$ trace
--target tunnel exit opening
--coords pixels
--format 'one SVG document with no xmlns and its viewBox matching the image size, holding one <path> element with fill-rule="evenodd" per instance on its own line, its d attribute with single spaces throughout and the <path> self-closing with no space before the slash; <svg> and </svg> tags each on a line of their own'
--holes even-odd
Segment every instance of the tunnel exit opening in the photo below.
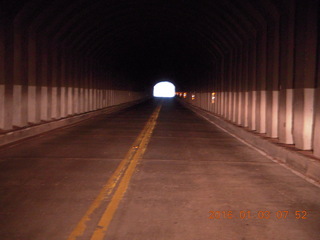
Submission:
<svg viewBox="0 0 320 240">
<path fill-rule="evenodd" d="M 164 97 L 171 98 L 175 96 L 175 85 L 170 82 L 167 81 L 163 81 L 156 84 L 153 89 L 153 96 L 156 97 Z"/>
</svg>

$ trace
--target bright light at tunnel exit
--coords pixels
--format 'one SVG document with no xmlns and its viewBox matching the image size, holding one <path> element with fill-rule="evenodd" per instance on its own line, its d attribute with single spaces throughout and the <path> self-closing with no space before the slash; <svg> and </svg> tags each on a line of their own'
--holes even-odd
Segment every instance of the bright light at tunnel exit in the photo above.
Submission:
<svg viewBox="0 0 320 240">
<path fill-rule="evenodd" d="M 172 83 L 165 81 L 164 81 L 156 84 L 153 89 L 153 96 L 156 97 L 174 97 L 175 95 L 175 87 Z"/>
</svg>

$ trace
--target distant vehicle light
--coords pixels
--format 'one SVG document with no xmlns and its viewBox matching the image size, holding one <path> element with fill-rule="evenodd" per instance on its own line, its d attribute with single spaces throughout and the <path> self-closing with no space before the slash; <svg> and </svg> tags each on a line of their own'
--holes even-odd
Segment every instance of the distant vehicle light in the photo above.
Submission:
<svg viewBox="0 0 320 240">
<path fill-rule="evenodd" d="M 211 102 L 214 103 L 215 103 L 215 94 L 217 93 L 213 92 L 212 91 L 211 98 Z"/>
</svg>

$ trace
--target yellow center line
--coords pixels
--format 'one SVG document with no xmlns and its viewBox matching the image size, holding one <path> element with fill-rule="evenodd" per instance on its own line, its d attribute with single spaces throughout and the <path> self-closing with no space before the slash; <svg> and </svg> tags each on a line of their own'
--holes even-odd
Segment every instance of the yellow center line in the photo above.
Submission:
<svg viewBox="0 0 320 240">
<path fill-rule="evenodd" d="M 126 191 L 129 185 L 132 176 L 139 161 L 142 157 L 146 149 L 149 142 L 159 114 L 161 107 L 162 106 L 158 106 L 154 113 L 152 115 L 151 120 L 146 126 L 146 131 L 143 137 L 138 149 L 134 155 L 121 181 L 110 202 L 102 216 L 95 231 L 94 232 L 90 240 L 102 240 L 106 234 L 108 228 L 120 202 Z"/>
<path fill-rule="evenodd" d="M 83 235 L 87 227 L 87 223 L 91 220 L 91 216 L 95 210 L 99 208 L 103 202 L 113 191 L 125 171 L 128 167 L 130 163 L 137 155 L 141 155 L 141 147 L 144 140 L 150 131 L 150 126 L 152 126 L 151 134 L 155 124 L 156 120 L 160 111 L 161 106 L 158 106 L 152 114 L 144 128 L 134 142 L 127 153 L 124 158 L 120 163 L 115 171 L 101 190 L 96 198 L 92 203 L 84 215 L 73 230 L 69 236 L 67 240 L 75 240 Z"/>
</svg>

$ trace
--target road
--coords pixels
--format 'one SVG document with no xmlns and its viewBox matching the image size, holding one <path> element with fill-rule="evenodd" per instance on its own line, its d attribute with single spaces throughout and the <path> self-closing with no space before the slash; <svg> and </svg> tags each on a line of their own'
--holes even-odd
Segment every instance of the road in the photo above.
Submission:
<svg viewBox="0 0 320 240">
<path fill-rule="evenodd" d="M 279 240 L 320 240 L 320 188 L 310 183 L 201 118 L 172 99 L 162 100 L 158 99 L 147 102 L 117 113 L 102 115 L 71 127 L 59 129 L 0 149 L 0 240 L 58 240 L 62 239 L 149 240 L 205 240 L 209 239 L 230 240 L 272 239 Z"/>
</svg>

